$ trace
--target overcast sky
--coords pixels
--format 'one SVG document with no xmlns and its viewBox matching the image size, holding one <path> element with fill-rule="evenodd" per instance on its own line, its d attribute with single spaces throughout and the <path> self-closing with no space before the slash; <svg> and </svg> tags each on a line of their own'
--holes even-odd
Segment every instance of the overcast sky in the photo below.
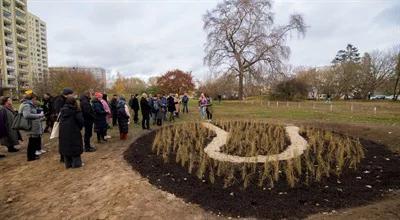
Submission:
<svg viewBox="0 0 400 220">
<path fill-rule="evenodd" d="M 140 1 L 132 0 L 28 0 L 28 10 L 37 15 L 47 23 L 49 66 L 67 66 L 71 65 L 98 66 L 106 68 L 112 77 L 117 71 L 126 76 L 136 76 L 146 79 L 151 76 L 160 75 L 168 70 L 177 68 L 187 71 L 192 71 L 197 79 L 204 79 L 210 74 L 207 67 L 203 65 L 205 33 L 202 29 L 202 16 L 206 11 L 214 8 L 219 1 L 203 0 L 144 0 Z M 309 27 L 304 39 L 294 36 L 289 42 L 292 52 L 289 63 L 296 66 L 316 66 L 327 65 L 334 57 L 337 51 L 345 47 L 347 43 L 351 43 L 358 47 L 362 53 L 376 49 L 386 49 L 400 43 L 400 0 L 288 0 L 284 1 L 274 1 L 273 9 L 276 14 L 276 24 L 284 24 L 290 14 L 295 12 L 303 15 L 306 23 Z"/>
</svg>

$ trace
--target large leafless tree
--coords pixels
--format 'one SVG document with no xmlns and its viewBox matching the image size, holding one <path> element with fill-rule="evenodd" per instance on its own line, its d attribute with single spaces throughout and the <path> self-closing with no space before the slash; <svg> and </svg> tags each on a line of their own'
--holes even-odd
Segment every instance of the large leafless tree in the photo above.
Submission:
<svg viewBox="0 0 400 220">
<path fill-rule="evenodd" d="M 285 25 L 274 25 L 274 14 L 272 11 L 272 1 L 268 0 L 226 0 L 216 6 L 216 8 L 206 13 L 203 18 L 204 24 L 204 29 L 207 34 L 207 41 L 205 47 L 206 55 L 203 61 L 211 67 L 220 71 L 227 72 L 235 72 L 239 80 L 239 98 L 243 100 L 243 87 L 245 76 L 254 70 L 263 70 L 262 74 L 268 74 L 274 72 L 278 72 L 281 67 L 284 60 L 288 59 L 290 53 L 290 49 L 287 45 L 287 39 L 290 33 L 294 31 L 302 35 L 305 33 L 305 24 L 301 15 L 297 14 L 290 15 L 289 23 Z"/>
</svg>

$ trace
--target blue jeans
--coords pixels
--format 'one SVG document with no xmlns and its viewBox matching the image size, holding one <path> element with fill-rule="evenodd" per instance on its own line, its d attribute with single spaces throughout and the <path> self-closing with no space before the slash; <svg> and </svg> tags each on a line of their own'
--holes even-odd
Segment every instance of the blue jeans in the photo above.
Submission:
<svg viewBox="0 0 400 220">
<path fill-rule="evenodd" d="M 204 106 L 200 107 L 200 113 L 201 119 L 205 119 L 206 117 L 206 108 L 207 107 Z"/>
</svg>

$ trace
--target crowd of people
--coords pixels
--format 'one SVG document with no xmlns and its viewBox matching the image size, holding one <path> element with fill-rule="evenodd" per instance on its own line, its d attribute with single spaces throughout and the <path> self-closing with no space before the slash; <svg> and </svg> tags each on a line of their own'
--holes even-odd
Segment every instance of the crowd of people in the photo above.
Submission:
<svg viewBox="0 0 400 220">
<path fill-rule="evenodd" d="M 181 96 L 177 94 L 162 95 L 160 94 L 154 95 L 143 93 L 140 98 L 138 94 L 131 96 L 128 102 L 123 96 L 114 95 L 109 102 L 107 95 L 99 92 L 86 91 L 78 98 L 72 89 L 66 87 L 60 95 L 55 97 L 47 93 L 41 99 L 31 90 L 26 91 L 18 110 L 14 109 L 11 97 L 0 97 L 0 144 L 6 146 L 9 152 L 19 152 L 17 147 L 22 139 L 20 130 L 24 130 L 28 136 L 27 155 L 27 161 L 33 161 L 39 159 L 41 154 L 46 153 L 42 146 L 42 135 L 46 132 L 50 133 L 57 121 L 58 138 L 60 161 L 64 163 L 66 168 L 78 168 L 82 166 L 81 153 L 86 152 L 95 152 L 97 148 L 90 142 L 94 130 L 99 144 L 106 142 L 112 137 L 106 133 L 111 127 L 118 127 L 120 135 L 120 140 L 127 140 L 131 115 L 129 108 L 133 111 L 133 124 L 139 124 L 139 111 L 141 111 L 142 118 L 141 123 L 142 129 L 150 129 L 150 124 L 160 126 L 166 121 L 174 122 L 182 114 L 189 114 L 189 97 L 186 93 Z M 201 93 L 198 104 L 201 119 L 212 120 L 212 98 Z M 1 159 L 6 155 L 0 155 Z M 81 132 L 83 128 L 83 137 Z"/>
</svg>

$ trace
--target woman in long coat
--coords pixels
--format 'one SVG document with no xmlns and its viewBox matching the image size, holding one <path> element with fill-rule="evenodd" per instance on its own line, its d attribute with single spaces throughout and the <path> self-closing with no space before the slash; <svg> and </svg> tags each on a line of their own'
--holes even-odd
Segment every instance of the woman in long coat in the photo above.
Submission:
<svg viewBox="0 0 400 220">
<path fill-rule="evenodd" d="M 84 121 L 82 113 L 79 109 L 75 98 L 73 97 L 68 97 L 65 103 L 60 112 L 60 121 L 59 140 L 60 152 L 64 157 L 65 168 L 78 168 L 82 166 L 81 154 L 83 153 L 83 143 L 82 139 L 81 130 L 84 124 Z"/>
<path fill-rule="evenodd" d="M 126 104 L 126 100 L 122 96 L 118 102 L 117 109 L 118 127 L 119 125 L 120 139 L 122 140 L 126 140 L 129 128 L 128 123 L 129 125 L 130 116 L 128 107 Z"/>
<path fill-rule="evenodd" d="M 99 143 L 102 141 L 107 141 L 105 138 L 106 133 L 107 129 L 107 120 L 106 118 L 108 114 L 105 110 L 101 101 L 102 97 L 103 97 L 101 93 L 96 92 L 95 95 L 94 99 L 92 101 L 93 106 L 93 110 L 95 114 L 94 129 L 97 134 L 97 139 Z"/>
<path fill-rule="evenodd" d="M 18 152 L 18 149 L 15 148 L 16 145 L 18 145 L 20 140 L 22 140 L 21 136 L 18 130 L 12 129 L 12 125 L 15 117 L 16 117 L 17 113 L 13 108 L 12 105 L 12 101 L 10 97 L 3 97 L 0 101 L 0 117 L 2 117 L 5 128 L 5 136 L 0 139 L 0 143 L 8 148 L 8 152 Z"/>
<path fill-rule="evenodd" d="M 140 107 L 142 114 L 142 128 L 145 129 L 150 129 L 150 116 L 151 108 L 147 100 L 147 94 L 145 93 L 143 93 L 140 102 Z"/>
</svg>

